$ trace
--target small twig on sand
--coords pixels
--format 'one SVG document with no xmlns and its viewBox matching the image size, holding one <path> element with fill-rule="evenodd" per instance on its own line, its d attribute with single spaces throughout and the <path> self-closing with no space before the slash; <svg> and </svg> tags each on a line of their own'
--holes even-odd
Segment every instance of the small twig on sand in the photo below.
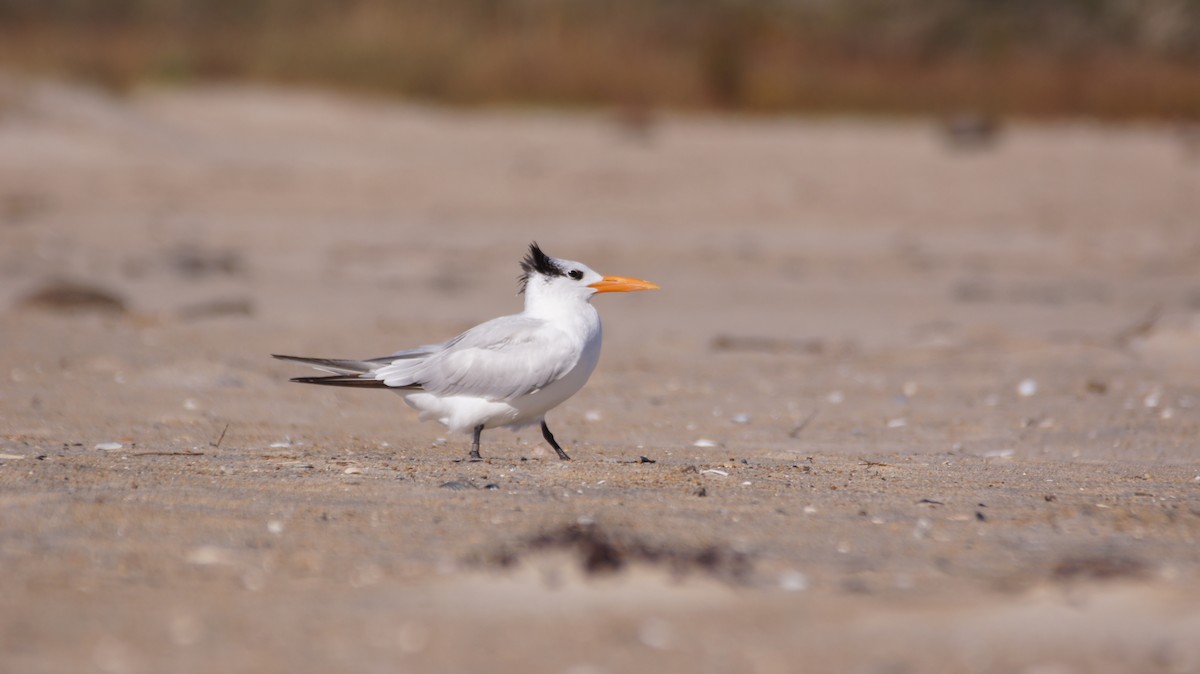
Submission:
<svg viewBox="0 0 1200 674">
<path fill-rule="evenodd" d="M 1120 330 L 1114 335 L 1113 340 L 1117 347 L 1123 349 L 1129 347 L 1131 342 L 1135 339 L 1148 336 L 1152 333 L 1162 314 L 1163 305 L 1157 304 L 1151 308 L 1145 317 L 1135 323 Z"/>
<path fill-rule="evenodd" d="M 227 432 L 230 425 L 228 422 L 215 442 L 209 444 L 213 447 L 219 449 L 221 443 Z"/>
<path fill-rule="evenodd" d="M 203 452 L 183 451 L 146 451 L 142 452 L 135 452 L 127 453 L 126 456 L 201 456 L 205 454 Z"/>
<path fill-rule="evenodd" d="M 820 408 L 815 408 L 807 417 L 791 430 L 787 435 L 791 438 L 797 438 L 800 434 L 818 414 Z"/>
</svg>

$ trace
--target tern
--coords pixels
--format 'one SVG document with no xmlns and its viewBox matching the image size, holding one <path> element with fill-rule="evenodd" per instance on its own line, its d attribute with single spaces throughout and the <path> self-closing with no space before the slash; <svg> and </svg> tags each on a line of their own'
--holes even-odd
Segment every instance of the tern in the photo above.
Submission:
<svg viewBox="0 0 1200 674">
<path fill-rule="evenodd" d="M 362 359 L 326 359 L 272 354 L 275 358 L 307 364 L 329 375 L 292 378 L 293 382 L 344 387 L 390 389 L 400 394 L 408 405 L 418 411 L 420 421 L 435 419 L 452 431 L 473 433 L 469 460 L 480 461 L 480 437 L 483 430 L 498 427 L 518 428 L 539 423 L 543 437 L 563 461 L 571 459 L 554 438 L 545 420 L 545 414 L 583 388 L 597 364 L 601 350 L 602 332 L 598 313 L 590 302 L 594 294 L 658 289 L 656 284 L 635 278 L 603 276 L 580 262 L 550 257 L 534 242 L 520 265 L 519 294 L 525 295 L 523 312 L 486 321 L 441 344 L 425 345 L 381 357 Z"/>
</svg>

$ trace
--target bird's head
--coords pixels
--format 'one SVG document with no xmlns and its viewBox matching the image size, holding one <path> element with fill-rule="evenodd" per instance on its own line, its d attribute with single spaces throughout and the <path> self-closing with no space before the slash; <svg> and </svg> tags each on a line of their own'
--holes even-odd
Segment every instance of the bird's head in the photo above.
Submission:
<svg viewBox="0 0 1200 674">
<path fill-rule="evenodd" d="M 530 246 L 529 253 L 521 263 L 523 273 L 519 278 L 520 293 L 542 296 L 548 295 L 575 296 L 585 300 L 597 293 L 608 292 L 624 292 L 655 289 L 660 287 L 653 283 L 633 278 L 601 275 L 582 263 L 547 256 L 534 241 Z"/>
</svg>

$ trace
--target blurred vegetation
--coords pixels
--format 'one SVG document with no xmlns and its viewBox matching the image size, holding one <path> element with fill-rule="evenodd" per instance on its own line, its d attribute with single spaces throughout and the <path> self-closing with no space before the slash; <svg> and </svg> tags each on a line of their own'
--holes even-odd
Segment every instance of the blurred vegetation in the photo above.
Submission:
<svg viewBox="0 0 1200 674">
<path fill-rule="evenodd" d="M 1094 115 L 1104 117 L 1200 117 L 1200 0 L 0 0 L 0 67 L 91 79 L 119 89 L 145 82 L 188 82 L 235 79 L 331 85 L 457 104 L 509 103 L 655 106 L 773 111 L 888 113 L 943 113 L 966 110 L 1019 115 Z"/>
</svg>

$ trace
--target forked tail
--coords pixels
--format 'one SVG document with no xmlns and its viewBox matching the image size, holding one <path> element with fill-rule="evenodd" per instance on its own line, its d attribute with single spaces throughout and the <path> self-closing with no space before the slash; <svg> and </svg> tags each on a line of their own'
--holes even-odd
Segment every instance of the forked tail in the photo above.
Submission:
<svg viewBox="0 0 1200 674">
<path fill-rule="evenodd" d="M 371 375 L 372 371 L 391 359 L 371 360 L 333 359 L 302 357 L 276 354 L 271 354 L 274 358 L 302 363 L 332 374 L 328 376 L 294 377 L 290 381 L 300 383 L 358 388 L 420 389 L 420 385 L 415 385 L 400 387 L 390 387 L 382 381 L 376 379 Z"/>
</svg>

